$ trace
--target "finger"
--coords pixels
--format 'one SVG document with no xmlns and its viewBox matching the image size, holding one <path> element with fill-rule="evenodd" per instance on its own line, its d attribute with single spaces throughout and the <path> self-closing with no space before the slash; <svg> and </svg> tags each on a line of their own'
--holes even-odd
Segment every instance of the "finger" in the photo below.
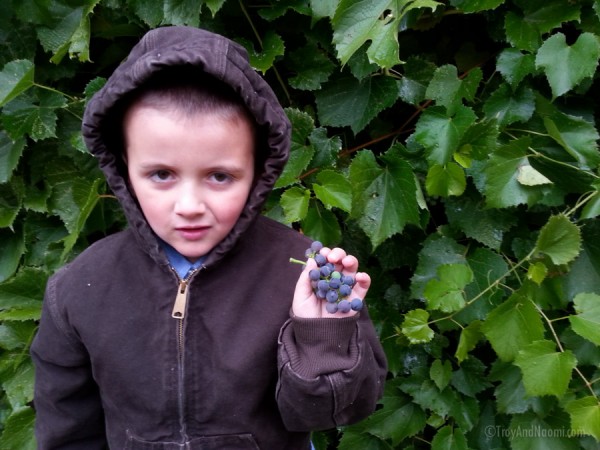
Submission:
<svg viewBox="0 0 600 450">
<path fill-rule="evenodd" d="M 355 256 L 351 255 L 346 255 L 341 261 L 342 269 L 344 274 L 352 275 L 358 271 L 358 268 L 359 264 L 358 260 Z"/>
<path fill-rule="evenodd" d="M 344 249 L 338 248 L 337 247 L 328 252 L 327 255 L 323 255 L 326 256 L 328 261 L 336 265 L 341 264 L 341 262 L 347 255 L 347 254 Z"/>
</svg>

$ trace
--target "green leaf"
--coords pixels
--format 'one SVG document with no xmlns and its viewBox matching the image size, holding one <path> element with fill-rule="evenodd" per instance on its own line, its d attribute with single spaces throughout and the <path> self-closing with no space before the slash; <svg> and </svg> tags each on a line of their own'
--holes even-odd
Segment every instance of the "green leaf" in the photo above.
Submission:
<svg viewBox="0 0 600 450">
<path fill-rule="evenodd" d="M 402 66 L 404 73 L 399 83 L 400 98 L 408 104 L 417 105 L 423 101 L 426 97 L 425 93 L 432 77 L 437 67 L 430 62 L 415 56 L 408 57 L 406 63 Z"/>
<path fill-rule="evenodd" d="M 164 0 L 129 0 L 128 5 L 140 19 L 146 23 L 149 27 L 154 28 L 158 26 L 164 19 L 164 12 L 163 10 Z"/>
<path fill-rule="evenodd" d="M 447 360 L 443 362 L 439 359 L 435 359 L 430 368 L 430 377 L 434 382 L 440 391 L 444 389 L 449 383 L 451 379 L 452 375 L 452 367 L 451 362 Z"/>
<path fill-rule="evenodd" d="M 0 448 L 6 449 L 31 450 L 36 450 L 37 447 L 34 432 L 35 412 L 30 406 L 24 406 L 12 411 L 6 420 L 4 430 L 0 438 Z"/>
<path fill-rule="evenodd" d="M 281 197 L 280 204 L 285 213 L 286 222 L 290 223 L 299 221 L 305 218 L 308 208 L 310 197 L 310 191 L 299 187 L 292 187 L 284 192 Z"/>
<path fill-rule="evenodd" d="M 29 313 L 31 311 L 37 311 L 37 318 L 39 318 L 39 314 L 44 293 L 45 286 L 47 279 L 47 274 L 37 269 L 22 269 L 12 278 L 0 284 L 0 311 L 14 311 L 25 310 Z"/>
<path fill-rule="evenodd" d="M 517 181 L 521 184 L 525 186 L 536 186 L 548 184 L 553 184 L 553 182 L 538 171 L 530 165 L 526 164 L 523 164 L 518 167 Z"/>
<path fill-rule="evenodd" d="M 565 393 L 571 380 L 572 372 L 577 363 L 576 359 L 570 350 L 560 352 L 556 352 L 556 347 L 555 343 L 547 340 L 537 340 L 528 345 L 524 346 L 518 353 L 514 362 L 521 370 L 523 375 L 523 384 L 528 395 L 535 396 L 553 395 L 561 398 Z M 547 375 L 552 373 L 552 377 Z"/>
<path fill-rule="evenodd" d="M 0 184 L 8 182 L 13 172 L 16 168 L 25 148 L 25 139 L 22 138 L 15 140 L 10 139 L 6 133 L 2 130 L 0 130 Z"/>
<path fill-rule="evenodd" d="M 574 332 L 595 344 L 600 346 L 600 295 L 592 293 L 580 293 L 572 300 L 577 314 L 569 317 L 570 322 Z"/>
<path fill-rule="evenodd" d="M 581 213 L 581 219 L 591 219 L 600 216 L 600 191 L 596 191 L 589 199 L 589 200 L 586 204 Z"/>
<path fill-rule="evenodd" d="M 546 277 L 548 273 L 548 269 L 546 265 L 539 261 L 530 265 L 528 269 L 527 274 L 528 279 L 533 280 L 536 284 L 540 285 Z"/>
<path fill-rule="evenodd" d="M 505 29 L 507 40 L 511 45 L 517 49 L 532 52 L 536 51 L 541 42 L 540 34 L 535 24 L 524 19 L 521 15 L 516 13 L 513 11 L 508 11 L 505 17 Z"/>
<path fill-rule="evenodd" d="M 576 439 L 570 436 L 568 424 L 569 419 L 568 415 L 561 412 L 554 411 L 550 414 L 545 414 L 541 417 L 534 413 L 530 412 L 513 416 L 508 429 L 501 430 L 505 436 L 510 438 L 510 448 L 513 450 L 579 450 L 583 448 Z"/>
<path fill-rule="evenodd" d="M 28 60 L 15 60 L 6 64 L 0 74 L 0 107 L 4 105 L 21 94 L 22 93 L 34 85 L 34 70 L 35 68 L 33 62 Z"/>
<path fill-rule="evenodd" d="M 426 97 L 430 99 L 435 100 L 437 105 L 446 107 L 450 111 L 454 111 L 456 106 L 460 104 L 462 100 L 461 90 L 462 80 L 459 80 L 456 66 L 448 64 L 437 68 L 426 90 Z"/>
<path fill-rule="evenodd" d="M 571 430 L 574 435 L 578 435 L 585 434 L 593 436 L 598 441 L 600 441 L 600 405 L 597 398 L 590 396 L 589 396 L 572 401 L 567 404 L 565 408 L 569 414 L 571 419 Z"/>
<path fill-rule="evenodd" d="M 426 343 L 432 340 L 434 336 L 434 331 L 429 326 L 428 322 L 429 318 L 429 314 L 427 311 L 420 309 L 415 309 L 405 314 L 401 329 L 403 334 L 405 335 L 412 344 Z"/>
<path fill-rule="evenodd" d="M 351 212 L 352 196 L 352 187 L 348 180 L 340 173 L 330 170 L 322 170 L 317 176 L 317 180 L 320 184 L 313 184 L 313 189 L 317 198 L 328 208 L 335 207 L 347 212 Z"/>
<path fill-rule="evenodd" d="M 501 84 L 499 88 L 495 91 L 491 95 L 484 105 L 484 111 L 487 117 L 494 117 L 498 122 L 500 126 L 505 126 L 517 122 L 526 122 L 531 118 L 535 110 L 535 97 L 533 91 L 529 88 L 524 86 L 520 87 L 513 91 L 509 85 L 505 84 Z"/>
<path fill-rule="evenodd" d="M 471 270 L 467 265 L 461 264 L 447 264 L 437 268 L 438 279 L 433 279 L 429 281 L 425 287 L 424 295 L 428 303 L 429 309 L 436 309 L 446 313 L 454 312 L 463 308 L 465 304 L 464 287 L 473 280 L 473 274 Z"/>
<path fill-rule="evenodd" d="M 7 396 L 13 410 L 25 406 L 32 401 L 33 397 L 34 373 L 33 365 L 30 359 L 26 359 L 2 382 L 2 386 Z"/>
<path fill-rule="evenodd" d="M 322 84 L 326 82 L 334 71 L 336 66 L 320 48 L 315 44 L 309 43 L 303 47 L 290 51 L 287 55 L 289 68 L 296 74 L 289 78 L 290 86 L 296 89 L 314 91 L 320 89 Z"/>
<path fill-rule="evenodd" d="M 286 113 L 292 124 L 292 139 L 289 159 L 281 175 L 276 182 L 275 187 L 278 188 L 288 186 L 297 182 L 310 163 L 315 153 L 315 149 L 308 141 L 310 135 L 314 129 L 314 123 L 308 114 L 289 108 Z"/>
<path fill-rule="evenodd" d="M 475 121 L 476 117 L 472 109 L 464 106 L 457 108 L 456 113 L 452 116 L 448 116 L 444 108 L 438 107 L 429 108 L 422 114 L 417 123 L 414 136 L 416 141 L 423 145 L 426 149 L 427 158 L 430 163 L 443 165 L 451 161 L 453 155 L 458 149 L 459 144 L 466 131 Z"/>
<path fill-rule="evenodd" d="M 543 253 L 549 256 L 555 265 L 567 264 L 577 257 L 581 250 L 581 230 L 564 215 L 560 214 L 561 215 L 552 216 L 542 228 L 536 242 L 535 251 Z"/>
<path fill-rule="evenodd" d="M 457 163 L 449 162 L 444 165 L 435 164 L 429 168 L 426 179 L 426 189 L 429 195 L 445 197 L 462 195 L 466 187 L 466 177 L 463 169 Z"/>
<path fill-rule="evenodd" d="M 249 55 L 250 64 L 254 69 L 263 73 L 264 74 L 273 66 L 276 58 L 283 55 L 285 52 L 285 46 L 281 37 L 272 30 L 267 31 L 262 39 L 262 43 L 260 51 L 256 51 L 251 42 L 243 39 L 237 39 L 243 45 L 244 45 Z"/>
<path fill-rule="evenodd" d="M 451 426 L 446 426 L 438 430 L 432 441 L 431 450 L 468 450 L 468 447 L 466 439 L 460 428 L 454 428 Z"/>
<path fill-rule="evenodd" d="M 353 77 L 345 77 L 340 79 L 330 81 L 319 91 L 315 92 L 316 101 L 319 118 L 322 125 L 337 126 L 350 126 L 355 134 L 364 129 L 379 113 L 393 105 L 399 97 L 399 83 L 390 77 L 370 77 L 360 81 Z"/>
<path fill-rule="evenodd" d="M 322 242 L 335 243 L 339 242 L 341 239 L 341 230 L 337 218 L 333 212 L 323 207 L 320 202 L 314 201 L 308 210 L 306 217 L 301 223 L 302 228 L 305 234 L 315 240 L 318 240 Z"/>
<path fill-rule="evenodd" d="M 40 91 L 38 96 L 39 104 L 35 104 L 31 99 L 19 98 L 4 107 L 3 111 L 2 122 L 8 134 L 12 139 L 16 140 L 21 138 L 27 134 L 35 141 L 41 140 L 52 137 L 56 137 L 56 129 L 57 119 L 56 110 L 62 108 L 66 105 L 66 99 L 62 94 L 54 92 L 44 91 Z"/>
<path fill-rule="evenodd" d="M 536 66 L 543 69 L 552 90 L 554 99 L 575 88 L 581 81 L 594 75 L 600 56 L 600 44 L 597 36 L 586 31 L 580 35 L 572 46 L 567 45 L 565 34 L 559 32 L 546 40 L 537 52 L 536 59 Z"/>
<path fill-rule="evenodd" d="M 496 151 L 485 165 L 483 170 L 486 178 L 484 189 L 486 197 L 486 206 L 493 208 L 505 208 L 522 204 L 532 205 L 542 199 L 544 186 L 525 186 L 518 181 L 520 167 L 524 165 L 530 165 L 527 156 L 527 151 L 531 143 L 528 138 L 521 138 L 510 142 Z"/>
<path fill-rule="evenodd" d="M 490 312 L 482 327 L 482 331 L 502 361 L 513 361 L 520 350 L 527 345 L 543 338 L 544 328 L 541 318 L 535 306 L 530 300 L 519 293 L 514 293 L 510 298 Z"/>
<path fill-rule="evenodd" d="M 522 380 L 522 374 L 519 368 L 512 364 L 496 362 L 490 373 L 489 380 L 498 383 L 494 391 L 494 395 L 496 399 L 497 411 L 503 414 L 521 414 L 530 409 L 536 409 L 537 398 L 527 396 L 525 390 Z"/>
<path fill-rule="evenodd" d="M 523 79 L 529 75 L 535 73 L 535 59 L 534 55 L 528 53 L 526 54 L 519 50 L 514 48 L 506 48 L 500 54 L 497 63 L 497 69 L 508 83 L 514 88 L 518 86 Z"/>
<path fill-rule="evenodd" d="M 450 3 L 455 7 L 466 13 L 472 13 L 487 10 L 494 9 L 503 4 L 505 0 L 451 0 Z"/>
<path fill-rule="evenodd" d="M 364 150 L 355 156 L 350 167 L 349 180 L 353 187 L 353 194 L 352 217 L 358 219 L 359 226 L 366 233 L 375 248 L 385 240 L 393 235 L 401 232 L 407 223 L 419 224 L 419 210 L 417 202 L 415 179 L 411 167 L 401 156 L 397 148 L 393 147 L 380 158 L 385 164 L 384 168 L 378 165 L 372 152 Z"/>
<path fill-rule="evenodd" d="M 583 169 L 588 169 L 597 167 L 600 162 L 600 156 L 597 146 L 597 141 L 600 137 L 597 130 L 593 124 L 579 117 L 576 117 L 558 112 L 552 115 L 544 117 L 544 125 L 549 135 L 581 165 Z"/>
<path fill-rule="evenodd" d="M 398 42 L 397 37 L 399 24 L 404 15 L 413 9 L 428 8 L 435 10 L 440 3 L 432 0 L 341 0 L 332 19 L 332 24 L 334 31 L 333 39 L 341 64 L 345 65 L 353 54 L 369 40 L 370 44 L 367 53 L 370 61 L 384 68 L 390 68 L 400 63 L 398 52 Z"/>
<path fill-rule="evenodd" d="M 0 253 L 0 283 L 11 277 L 15 272 L 25 251 L 25 242 L 23 233 L 18 232 L 16 233 L 4 228 L 0 228 L 0 241 L 2 244 L 2 250 Z"/>
<path fill-rule="evenodd" d="M 455 356 L 460 363 L 466 360 L 470 351 L 474 349 L 477 344 L 483 337 L 481 330 L 481 323 L 479 320 L 475 320 L 466 327 L 462 329 L 456 351 Z"/>
</svg>

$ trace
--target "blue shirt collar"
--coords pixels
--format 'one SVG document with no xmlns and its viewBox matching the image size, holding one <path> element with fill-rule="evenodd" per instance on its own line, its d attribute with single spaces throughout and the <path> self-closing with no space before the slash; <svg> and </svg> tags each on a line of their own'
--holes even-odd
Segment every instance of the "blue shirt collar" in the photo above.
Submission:
<svg viewBox="0 0 600 450">
<path fill-rule="evenodd" d="M 204 261 L 204 257 L 199 258 L 199 259 L 192 263 L 185 257 L 176 250 L 171 246 L 165 242 L 161 240 L 161 244 L 166 254 L 170 264 L 175 271 L 182 280 L 186 278 L 191 271 L 196 269 L 200 267 Z"/>
</svg>

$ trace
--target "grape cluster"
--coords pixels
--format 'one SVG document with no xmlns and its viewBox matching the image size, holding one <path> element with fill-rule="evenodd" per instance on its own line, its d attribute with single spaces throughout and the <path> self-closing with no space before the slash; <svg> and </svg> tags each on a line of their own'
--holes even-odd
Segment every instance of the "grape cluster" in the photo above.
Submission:
<svg viewBox="0 0 600 450">
<path fill-rule="evenodd" d="M 351 310 L 358 311 L 362 310 L 363 306 L 363 301 L 359 298 L 354 298 L 350 300 L 350 296 L 355 283 L 355 278 L 349 275 L 344 275 L 335 269 L 335 266 L 327 261 L 325 257 L 319 253 L 323 247 L 322 243 L 318 241 L 314 241 L 306 252 L 306 258 L 314 258 L 318 268 L 310 270 L 309 275 L 313 289 L 317 298 L 326 300 L 326 309 L 329 313 L 333 314 L 337 312 L 347 313 Z"/>
</svg>

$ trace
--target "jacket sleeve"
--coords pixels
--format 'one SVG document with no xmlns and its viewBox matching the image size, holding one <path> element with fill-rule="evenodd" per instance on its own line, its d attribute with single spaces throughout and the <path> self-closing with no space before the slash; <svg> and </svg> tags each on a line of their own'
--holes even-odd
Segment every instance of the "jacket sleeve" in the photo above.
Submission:
<svg viewBox="0 0 600 450">
<path fill-rule="evenodd" d="M 104 427 L 104 418 L 98 388 L 93 379 L 89 358 L 83 345 L 76 337 L 75 333 L 67 328 L 66 322 L 60 318 L 53 295 L 52 278 L 44 300 L 40 325 L 31 347 L 31 354 L 35 369 L 34 396 L 34 405 L 36 412 L 35 433 L 39 450 L 93 450 L 108 449 Z"/>
<path fill-rule="evenodd" d="M 365 309 L 358 315 L 341 319 L 332 318 L 306 319 L 293 317 L 284 324 L 280 333 L 278 358 L 279 376 L 277 391 L 277 400 L 282 417 L 287 429 L 291 431 L 313 431 L 329 429 L 354 423 L 365 418 L 373 412 L 382 395 L 387 369 L 387 364 L 384 353 L 367 313 Z"/>
</svg>

